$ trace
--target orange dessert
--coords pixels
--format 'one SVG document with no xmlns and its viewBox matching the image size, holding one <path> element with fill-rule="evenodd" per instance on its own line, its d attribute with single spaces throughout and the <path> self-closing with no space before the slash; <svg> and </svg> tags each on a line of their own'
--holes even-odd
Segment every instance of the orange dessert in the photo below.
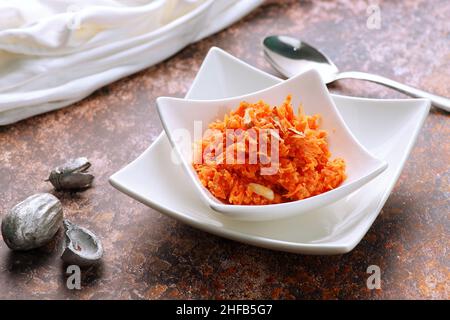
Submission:
<svg viewBox="0 0 450 320">
<path fill-rule="evenodd" d="M 224 119 L 215 121 L 208 128 L 223 135 L 218 140 L 217 135 L 205 134 L 197 144 L 196 160 L 193 165 L 203 185 L 217 198 L 227 204 L 244 205 L 265 205 L 300 200 L 320 194 L 338 187 L 346 178 L 344 160 L 340 158 L 332 159 L 328 149 L 327 132 L 319 129 L 320 115 L 306 116 L 299 107 L 298 116 L 294 114 L 290 95 L 280 106 L 271 107 L 263 101 L 255 103 L 241 102 L 237 109 L 225 115 Z M 238 150 L 245 156 L 240 162 L 236 160 Z M 262 150 L 258 147 L 264 143 L 268 147 Z M 234 136 L 230 137 L 230 129 L 234 129 Z M 257 150 L 256 155 L 251 155 L 251 150 Z M 262 136 L 263 130 L 270 133 Z M 222 142 L 222 149 L 216 147 Z M 264 169 L 270 173 L 262 174 Z M 226 161 L 234 157 L 234 161 Z"/>
</svg>

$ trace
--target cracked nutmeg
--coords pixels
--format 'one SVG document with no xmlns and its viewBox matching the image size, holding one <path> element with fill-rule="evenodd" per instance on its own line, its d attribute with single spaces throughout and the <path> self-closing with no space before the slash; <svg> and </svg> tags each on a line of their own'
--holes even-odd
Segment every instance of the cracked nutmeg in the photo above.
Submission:
<svg viewBox="0 0 450 320">
<path fill-rule="evenodd" d="M 87 171 L 91 165 L 87 158 L 83 157 L 81 157 L 74 159 L 70 160 L 63 165 L 51 171 L 50 175 L 48 179 L 57 191 L 62 190 L 79 190 L 86 189 L 90 187 L 95 177 L 91 174 L 87 173 Z"/>
</svg>

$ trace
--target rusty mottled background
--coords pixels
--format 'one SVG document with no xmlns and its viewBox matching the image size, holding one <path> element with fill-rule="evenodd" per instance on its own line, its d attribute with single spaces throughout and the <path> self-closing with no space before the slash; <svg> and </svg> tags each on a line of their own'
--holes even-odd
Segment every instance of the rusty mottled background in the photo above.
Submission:
<svg viewBox="0 0 450 320">
<path fill-rule="evenodd" d="M 103 88 L 81 102 L 64 109 L 0 128 L 0 211 L 2 215 L 17 202 L 36 192 L 52 191 L 44 180 L 50 169 L 68 158 L 83 155 L 91 159 L 96 176 L 95 187 L 83 193 L 60 195 L 68 218 L 93 230 L 101 236 L 106 250 L 103 264 L 83 274 L 82 290 L 69 291 L 65 285 L 65 270 L 59 257 L 59 246 L 57 241 L 40 250 L 24 253 L 12 253 L 0 240 L 0 298 L 51 299 L 118 299 L 239 298 L 322 299 L 395 298 L 446 299 L 450 297 L 449 245 L 450 135 L 448 114 L 432 108 L 411 155 L 395 188 L 378 219 L 358 246 L 349 254 L 338 256 L 306 256 L 270 251 L 219 238 L 184 225 L 123 195 L 108 184 L 108 177 L 143 152 L 162 130 L 155 108 L 155 98 L 162 95 L 184 96 L 210 46 L 218 46 L 261 69 L 274 73 L 263 57 L 260 43 L 264 36 L 275 34 L 290 34 L 301 38 L 323 49 L 343 71 L 352 69 L 378 73 L 450 97 L 450 1 L 379 1 L 381 12 L 381 30 L 371 30 L 366 27 L 368 1 L 270 1 L 233 26 L 185 49 L 165 62 Z M 382 98 L 397 98 L 403 95 L 379 86 L 359 81 L 341 81 L 331 91 L 349 95 Z M 380 265 L 382 272 L 382 289 L 370 291 L 366 287 L 366 267 L 371 264 Z"/>
</svg>

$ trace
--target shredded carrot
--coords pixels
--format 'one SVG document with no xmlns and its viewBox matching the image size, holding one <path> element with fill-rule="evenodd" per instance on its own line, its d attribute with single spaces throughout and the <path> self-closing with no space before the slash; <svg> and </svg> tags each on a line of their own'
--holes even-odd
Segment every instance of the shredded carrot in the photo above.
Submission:
<svg viewBox="0 0 450 320">
<path fill-rule="evenodd" d="M 228 204 L 261 205 L 279 203 L 300 200 L 317 195 L 338 187 L 346 178 L 344 160 L 340 158 L 332 159 L 328 147 L 326 131 L 319 129 L 320 115 L 305 115 L 300 107 L 298 114 L 294 114 L 290 94 L 280 106 L 271 107 L 263 101 L 254 103 L 242 102 L 236 109 L 225 115 L 223 120 L 217 120 L 209 125 L 209 129 L 213 129 L 222 134 L 222 138 L 217 139 L 212 135 L 205 134 L 197 143 L 201 161 L 193 164 L 201 182 L 215 197 Z M 259 134 L 264 129 L 273 129 L 266 139 L 267 150 L 261 150 L 257 148 L 262 142 L 261 135 L 249 135 L 250 128 Z M 238 150 L 244 150 L 244 163 L 240 162 L 228 163 L 227 159 L 232 156 L 236 157 Z M 257 163 L 250 161 L 250 150 L 256 146 L 257 152 Z M 233 142 L 226 146 L 225 142 L 230 138 L 228 129 L 236 130 Z M 276 167 L 272 174 L 262 174 L 263 170 L 271 167 Z M 270 162 L 276 155 L 278 160 L 275 166 Z M 225 146 L 217 153 L 217 147 L 220 142 Z M 276 149 L 270 149 L 272 141 L 276 142 Z"/>
</svg>

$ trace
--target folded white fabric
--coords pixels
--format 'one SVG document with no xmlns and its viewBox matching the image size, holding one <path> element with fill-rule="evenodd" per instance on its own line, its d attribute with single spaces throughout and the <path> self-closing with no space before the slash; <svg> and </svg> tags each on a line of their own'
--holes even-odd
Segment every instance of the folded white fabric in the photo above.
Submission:
<svg viewBox="0 0 450 320">
<path fill-rule="evenodd" d="M 261 4 L 264 0 L 62 0 L 0 0 L 0 125 L 12 123 L 31 116 L 66 106 L 82 99 L 100 87 L 159 62 L 175 53 L 190 43 L 197 41 L 233 23 Z"/>
</svg>

